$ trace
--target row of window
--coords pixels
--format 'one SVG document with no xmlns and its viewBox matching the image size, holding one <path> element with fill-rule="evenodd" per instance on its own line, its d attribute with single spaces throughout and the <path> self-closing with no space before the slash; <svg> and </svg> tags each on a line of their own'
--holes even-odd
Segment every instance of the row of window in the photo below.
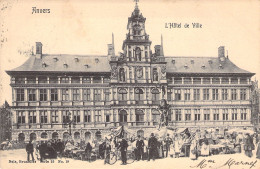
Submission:
<svg viewBox="0 0 260 169">
<path fill-rule="evenodd" d="M 231 78 L 225 77 L 221 78 L 217 77 L 216 78 L 212 78 L 212 81 L 211 78 L 194 78 L 192 79 L 191 77 L 183 78 L 179 78 L 175 77 L 174 80 L 170 79 L 169 80 L 170 83 L 178 84 L 246 84 L 248 83 L 248 79 L 246 78 L 237 78 L 233 77 Z M 240 83 L 239 82 L 240 80 Z"/>
<path fill-rule="evenodd" d="M 220 116 L 219 109 L 212 109 L 212 114 L 210 114 L 210 109 L 203 109 L 203 116 L 201 113 L 201 109 L 194 109 L 194 115 L 193 113 L 194 119 L 195 121 L 199 121 L 203 120 L 205 121 L 212 120 L 216 121 L 220 120 Z M 231 109 L 231 118 L 228 110 L 229 109 L 222 109 L 222 119 L 223 121 L 232 120 L 238 120 L 238 118 L 239 114 L 240 114 L 240 120 L 247 120 L 247 109 L 243 108 L 244 109 L 240 109 L 240 113 L 239 112 L 238 114 L 238 109 Z M 184 109 L 184 119 L 182 119 L 182 110 L 180 109 L 175 109 L 174 114 L 175 112 L 175 120 L 178 121 L 190 121 L 192 120 L 192 116 L 191 109 Z M 210 116 L 214 115 L 213 116 L 213 117 Z"/>
<path fill-rule="evenodd" d="M 237 89 L 231 89 L 230 98 L 229 97 L 229 89 L 204 89 L 203 88 L 202 93 L 200 89 L 193 89 L 193 98 L 191 98 L 191 89 L 184 89 L 183 96 L 182 95 L 181 89 L 174 89 L 174 94 L 171 89 L 168 89 L 167 94 L 167 100 L 209 100 L 247 100 L 247 89 L 240 89 L 240 93 L 239 94 Z M 210 90 L 211 90 L 211 94 L 210 95 Z M 201 93 L 202 95 L 202 99 L 201 97 Z"/>
<path fill-rule="evenodd" d="M 81 82 L 80 77 L 60 77 L 60 83 L 74 83 L 76 84 Z M 12 79 L 12 81 L 16 84 L 25 84 L 26 78 L 24 77 L 17 77 Z M 38 79 L 38 83 L 40 84 L 44 84 L 48 83 L 48 81 L 47 76 L 39 76 Z M 52 76 L 50 77 L 49 78 L 49 83 L 53 84 L 58 83 L 59 83 L 59 78 L 57 77 Z M 36 84 L 36 77 L 29 77 L 31 76 L 27 77 L 27 83 L 30 84 Z M 83 84 L 87 83 L 91 83 L 91 77 L 82 77 L 82 82 Z M 93 77 L 93 83 L 102 83 L 102 78 L 100 77 L 95 77 L 97 76 Z M 110 82 L 110 78 L 108 77 L 103 77 L 103 79 L 104 83 L 108 83 Z"/>
</svg>

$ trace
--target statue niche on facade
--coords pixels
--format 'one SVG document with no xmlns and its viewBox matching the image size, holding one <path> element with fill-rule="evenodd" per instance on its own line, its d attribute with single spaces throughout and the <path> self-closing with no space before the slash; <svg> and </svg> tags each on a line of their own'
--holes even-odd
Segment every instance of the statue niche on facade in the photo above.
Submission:
<svg viewBox="0 0 260 169">
<path fill-rule="evenodd" d="M 168 126 L 169 114 L 169 107 L 170 107 L 168 103 L 167 105 L 167 101 L 164 99 L 162 99 L 159 106 L 158 107 L 160 111 L 160 120 L 159 129 L 164 126 Z"/>
</svg>

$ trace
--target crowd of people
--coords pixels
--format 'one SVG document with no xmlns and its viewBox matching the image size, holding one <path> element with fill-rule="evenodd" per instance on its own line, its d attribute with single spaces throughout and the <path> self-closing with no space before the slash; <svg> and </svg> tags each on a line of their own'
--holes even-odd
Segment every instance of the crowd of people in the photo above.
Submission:
<svg viewBox="0 0 260 169">
<path fill-rule="evenodd" d="M 79 154 L 80 159 L 85 160 L 90 162 L 96 159 L 103 159 L 105 164 L 110 163 L 110 156 L 111 152 L 119 151 L 123 166 L 126 164 L 129 157 L 128 152 L 135 155 L 130 157 L 137 161 L 142 160 L 148 160 L 146 161 L 155 160 L 161 158 L 173 158 L 188 157 L 193 160 L 195 160 L 200 156 L 206 156 L 220 154 L 245 153 L 244 154 L 249 157 L 255 157 L 260 159 L 260 135 L 258 136 L 257 132 L 251 133 L 236 132 L 230 133 L 226 133 L 222 135 L 205 131 L 204 133 L 198 132 L 193 132 L 174 133 L 162 135 L 158 135 L 157 132 L 151 133 L 149 137 L 146 137 L 139 135 L 137 137 L 133 136 L 127 138 L 125 137 L 108 136 L 103 139 L 87 141 L 81 140 L 77 142 L 72 139 L 65 140 L 57 139 L 46 140 L 38 142 L 32 140 L 26 145 L 27 159 L 30 162 L 30 156 L 34 162 L 34 153 L 40 161 L 47 159 L 54 159 L 58 156 L 63 157 L 75 157 L 75 153 Z M 254 156 L 253 152 L 257 152 Z"/>
</svg>

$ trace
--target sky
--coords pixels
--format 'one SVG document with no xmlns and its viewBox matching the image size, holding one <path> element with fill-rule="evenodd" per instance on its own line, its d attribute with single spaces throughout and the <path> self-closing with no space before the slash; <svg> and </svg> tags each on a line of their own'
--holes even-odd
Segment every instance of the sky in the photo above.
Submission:
<svg viewBox="0 0 260 169">
<path fill-rule="evenodd" d="M 135 7 L 135 2 L 131 0 L 100 0 L 96 1 L 84 0 L 59 0 L 55 1 L 49 0 L 29 0 L 25 1 L 19 0 L 2 0 L 0 3 L 0 68 L 0 105 L 6 100 L 11 103 L 12 96 L 10 84 L 10 77 L 4 72 L 19 66 L 28 59 L 32 49 L 35 50 L 35 42 L 42 42 L 43 46 L 43 53 L 50 54 L 66 54 L 107 55 L 107 44 L 111 43 L 112 39 L 112 32 L 114 33 L 116 54 L 122 51 L 122 43 L 125 38 L 127 31 L 127 21 Z M 164 52 L 165 56 L 186 56 L 217 57 L 218 47 L 223 45 L 228 52 L 229 59 L 238 66 L 243 69 L 257 74 L 251 80 L 260 79 L 260 0 L 235 0 L 231 1 L 217 0 L 208 1 L 204 0 L 140 0 L 138 4 L 140 11 L 146 19 L 146 31 L 150 36 L 152 43 L 152 50 L 154 45 L 161 44 L 161 35 L 163 36 Z M 165 23 L 181 23 L 183 27 L 170 29 L 165 27 Z M 32 7 L 39 9 L 50 9 L 50 13 L 40 13 L 32 14 Z M 192 28 L 192 23 L 198 23 L 202 24 L 202 28 Z M 189 24 L 189 28 L 184 28 L 185 23 Z"/>
</svg>

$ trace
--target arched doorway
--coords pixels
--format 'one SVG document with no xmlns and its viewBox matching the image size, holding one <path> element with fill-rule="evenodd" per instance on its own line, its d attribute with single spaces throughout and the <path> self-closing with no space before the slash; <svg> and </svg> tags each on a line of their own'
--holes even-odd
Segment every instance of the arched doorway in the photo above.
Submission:
<svg viewBox="0 0 260 169">
<path fill-rule="evenodd" d="M 135 110 L 136 120 L 136 124 L 137 126 L 144 125 L 144 113 L 142 109 L 137 109 Z"/>
<path fill-rule="evenodd" d="M 90 132 L 86 132 L 85 135 L 85 141 L 86 143 L 91 141 L 91 133 Z"/>
<path fill-rule="evenodd" d="M 137 136 L 140 135 L 142 137 L 144 137 L 144 131 L 142 130 L 138 130 L 137 132 Z"/>
<path fill-rule="evenodd" d="M 43 139 L 47 139 L 48 136 L 46 132 L 43 132 L 41 135 L 42 140 Z"/>
<path fill-rule="evenodd" d="M 35 141 L 36 139 L 36 134 L 35 133 L 31 133 L 30 136 L 30 141 Z"/>
<path fill-rule="evenodd" d="M 63 135 L 63 140 L 65 141 L 69 140 L 70 136 L 68 132 L 64 132 Z"/>
<path fill-rule="evenodd" d="M 24 142 L 25 138 L 25 137 L 24 133 L 20 133 L 18 136 L 18 141 L 20 142 Z"/>
<path fill-rule="evenodd" d="M 126 125 L 127 123 L 127 112 L 125 110 L 121 110 L 119 113 L 119 119 L 120 125 Z"/>
<path fill-rule="evenodd" d="M 95 137 L 97 141 L 100 141 L 102 137 L 102 135 L 100 131 L 98 131 L 95 133 Z"/>
<path fill-rule="evenodd" d="M 75 132 L 74 135 L 74 140 L 77 142 L 81 141 L 80 140 L 80 133 L 79 132 Z"/>
<path fill-rule="evenodd" d="M 52 139 L 57 139 L 55 140 L 59 139 L 59 134 L 56 132 L 55 131 L 52 135 Z"/>
<path fill-rule="evenodd" d="M 161 116 L 160 118 L 160 113 L 157 109 L 153 109 L 152 112 L 152 120 L 154 125 L 155 125 L 159 124 L 160 120 Z"/>
</svg>

